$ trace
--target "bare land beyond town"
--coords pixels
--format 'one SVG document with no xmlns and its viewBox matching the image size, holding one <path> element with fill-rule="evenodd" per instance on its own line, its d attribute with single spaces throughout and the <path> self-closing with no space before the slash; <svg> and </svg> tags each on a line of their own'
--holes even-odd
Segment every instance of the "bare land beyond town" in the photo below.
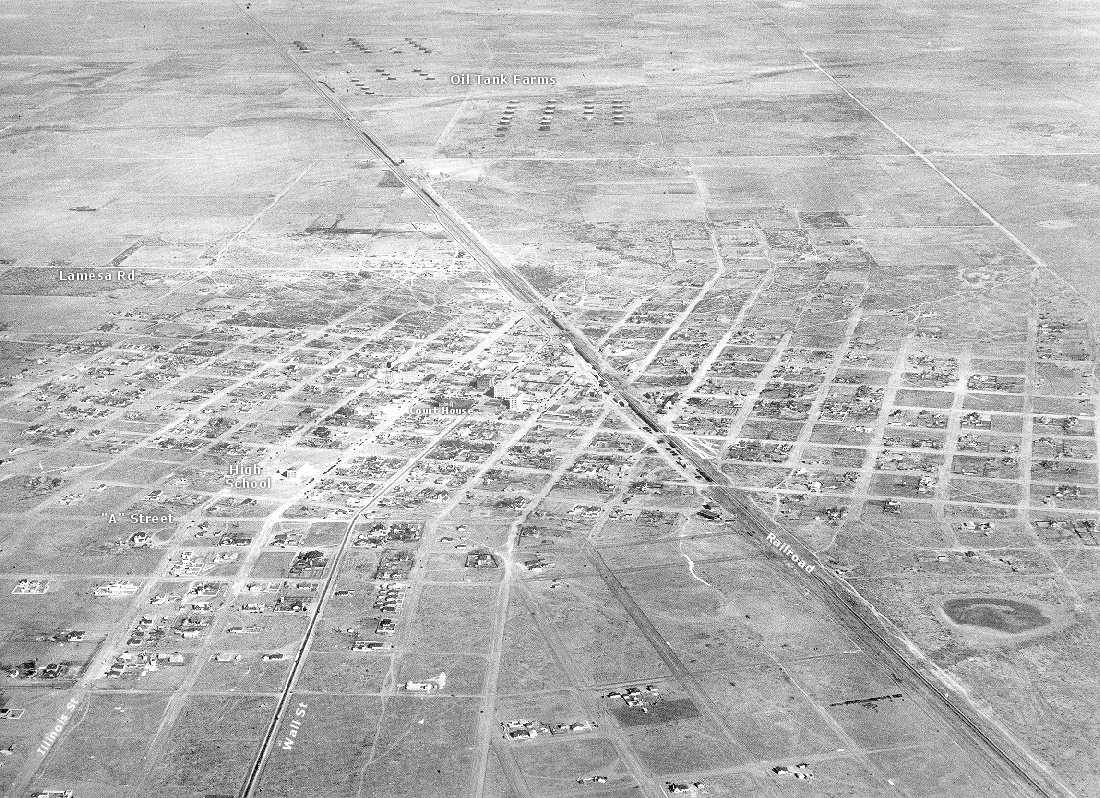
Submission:
<svg viewBox="0 0 1100 798">
<path fill-rule="evenodd" d="M 1024 8 L 964 0 L 537 5 L 42 0 L 0 8 L 0 747 L 3 798 L 575 798 L 830 798 L 1086 798 L 1100 794 L 1100 554 L 1097 235 L 1100 224 L 1100 24 L 1090 3 L 1048 0 Z"/>
</svg>

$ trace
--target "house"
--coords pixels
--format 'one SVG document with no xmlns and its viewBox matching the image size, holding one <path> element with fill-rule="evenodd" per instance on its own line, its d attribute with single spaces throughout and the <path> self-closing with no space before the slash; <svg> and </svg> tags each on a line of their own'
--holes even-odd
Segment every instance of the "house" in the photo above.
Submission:
<svg viewBox="0 0 1100 798">
<path fill-rule="evenodd" d="M 588 730 L 590 728 L 588 724 L 583 722 L 574 722 L 566 724 L 557 724 L 551 727 L 551 734 L 556 735 L 576 732 Z"/>
<path fill-rule="evenodd" d="M 297 613 L 304 612 L 308 609 L 308 605 L 302 599 L 282 597 L 276 601 L 274 612 L 279 613 Z"/>
<path fill-rule="evenodd" d="M 94 596 L 101 597 L 128 596 L 134 594 L 138 589 L 137 585 L 131 582 L 116 581 L 95 586 Z"/>
<path fill-rule="evenodd" d="M 140 531 L 131 535 L 129 539 L 129 545 L 135 548 L 139 548 L 150 547 L 152 544 L 152 537 L 148 532 Z"/>
<path fill-rule="evenodd" d="M 493 554 L 486 552 L 468 554 L 465 561 L 465 567 L 472 568 L 495 568 L 499 566 Z"/>
<path fill-rule="evenodd" d="M 677 783 L 666 783 L 668 790 L 671 794 L 688 793 L 694 793 L 706 786 L 705 783 L 700 781 L 689 784 Z"/>
<path fill-rule="evenodd" d="M 326 567 L 328 563 L 328 559 L 323 552 L 316 550 L 312 550 L 299 553 L 290 568 L 290 576 L 296 576 L 306 571 L 318 570 Z"/>
</svg>

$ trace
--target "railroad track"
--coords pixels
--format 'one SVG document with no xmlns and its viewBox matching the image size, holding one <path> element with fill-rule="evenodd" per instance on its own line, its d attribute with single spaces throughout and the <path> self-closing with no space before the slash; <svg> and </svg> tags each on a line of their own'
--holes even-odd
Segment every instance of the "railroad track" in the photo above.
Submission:
<svg viewBox="0 0 1100 798">
<path fill-rule="evenodd" d="M 890 622 L 846 582 L 829 569 L 794 534 L 763 514 L 752 498 L 682 438 L 666 430 L 655 413 L 637 396 L 624 377 L 613 369 L 584 335 L 561 317 L 554 305 L 513 269 L 499 260 L 488 246 L 453 208 L 409 173 L 402 160 L 393 158 L 341 103 L 314 78 L 254 15 L 242 9 L 280 54 L 284 61 L 303 78 L 391 173 L 430 210 L 449 235 L 542 326 L 556 330 L 599 377 L 606 389 L 632 411 L 639 421 L 712 487 L 711 496 L 746 528 L 748 534 L 759 546 L 770 548 L 765 539 L 769 533 L 781 535 L 803 548 L 802 559 L 817 566 L 811 574 L 795 571 L 801 584 L 811 588 L 833 611 L 854 626 L 865 646 L 885 663 L 901 670 L 909 686 L 915 688 L 993 767 L 1028 796 L 1043 798 L 1077 798 L 1074 792 L 1043 763 L 1037 759 L 993 719 L 985 716 L 962 694 L 940 677 L 931 662 Z"/>
</svg>

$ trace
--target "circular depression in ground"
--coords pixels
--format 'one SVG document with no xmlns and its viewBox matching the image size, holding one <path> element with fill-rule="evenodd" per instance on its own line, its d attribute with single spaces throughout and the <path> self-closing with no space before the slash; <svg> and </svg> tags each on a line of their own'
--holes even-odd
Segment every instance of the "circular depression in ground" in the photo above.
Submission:
<svg viewBox="0 0 1100 798">
<path fill-rule="evenodd" d="M 1023 633 L 1048 625 L 1053 621 L 1037 607 L 1019 600 L 987 597 L 979 598 L 958 598 L 946 600 L 943 604 L 943 609 L 948 618 L 957 624 L 978 627 L 1005 633 Z"/>
</svg>

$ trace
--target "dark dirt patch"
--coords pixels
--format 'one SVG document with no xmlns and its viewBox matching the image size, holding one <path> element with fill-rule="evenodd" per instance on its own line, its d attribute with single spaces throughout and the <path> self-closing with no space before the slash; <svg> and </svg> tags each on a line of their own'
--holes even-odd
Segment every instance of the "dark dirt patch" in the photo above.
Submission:
<svg viewBox="0 0 1100 798">
<path fill-rule="evenodd" d="M 1022 633 L 1050 624 L 1051 620 L 1035 606 L 1016 600 L 993 598 L 960 598 L 945 601 L 943 607 L 944 611 L 952 621 L 959 624 L 980 627 L 1008 633 Z"/>
</svg>

